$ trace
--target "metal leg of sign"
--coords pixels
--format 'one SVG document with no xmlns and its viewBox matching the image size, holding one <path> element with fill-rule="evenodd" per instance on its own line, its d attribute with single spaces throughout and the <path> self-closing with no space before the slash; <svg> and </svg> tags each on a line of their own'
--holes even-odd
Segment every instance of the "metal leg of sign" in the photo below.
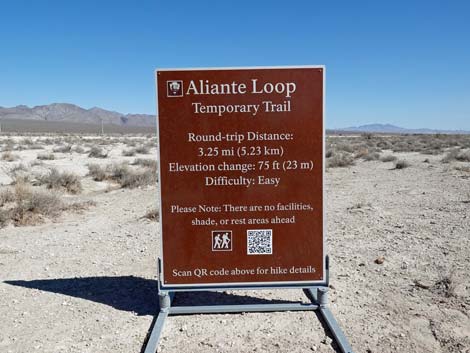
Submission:
<svg viewBox="0 0 470 353">
<path fill-rule="evenodd" d="M 334 338 L 336 343 L 341 351 L 341 353 L 353 353 L 352 347 L 350 345 L 345 335 L 328 307 L 328 287 L 314 287 L 312 288 L 307 288 L 306 290 L 309 296 L 313 302 L 318 304 L 319 308 L 318 308 L 317 312 L 323 319 L 327 325 Z"/>
<path fill-rule="evenodd" d="M 326 283 L 319 286 L 304 288 L 305 293 L 311 301 L 310 303 L 286 303 L 264 304 L 221 305 L 189 306 L 172 306 L 172 300 L 175 292 L 159 291 L 159 300 L 160 310 L 156 319 L 149 338 L 145 348 L 144 353 L 153 353 L 157 352 L 160 338 L 166 318 L 170 315 L 201 314 L 231 313 L 244 312 L 268 312 L 291 311 L 316 311 L 323 319 L 333 336 L 335 341 L 342 353 L 353 353 L 352 349 L 348 341 L 328 307 L 329 260 L 327 256 L 326 263 Z"/>
<path fill-rule="evenodd" d="M 150 335 L 145 348 L 144 353 L 153 353 L 157 352 L 161 334 L 162 333 L 165 321 L 169 314 L 170 310 L 171 304 L 174 294 L 166 291 L 162 291 L 158 293 L 159 299 L 159 312 L 156 319 Z"/>
</svg>

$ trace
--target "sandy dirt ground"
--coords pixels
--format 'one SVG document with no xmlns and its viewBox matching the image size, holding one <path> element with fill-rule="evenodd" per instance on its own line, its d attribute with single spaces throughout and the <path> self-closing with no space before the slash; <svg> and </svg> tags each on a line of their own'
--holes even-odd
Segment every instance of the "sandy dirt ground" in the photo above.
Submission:
<svg viewBox="0 0 470 353">
<path fill-rule="evenodd" d="M 327 204 L 327 247 L 331 260 L 330 307 L 347 336 L 355 352 L 369 353 L 408 352 L 470 352 L 470 175 L 468 171 L 454 169 L 454 164 L 470 165 L 462 162 L 440 163 L 442 155 L 427 156 L 417 153 L 394 153 L 410 162 L 410 168 L 393 170 L 393 162 L 359 161 L 349 168 L 331 168 L 326 172 Z M 64 196 L 84 201 L 91 200 L 97 204 L 79 213 L 66 213 L 57 218 L 35 226 L 0 228 L 0 352 L 94 353 L 99 352 L 127 353 L 140 352 L 157 309 L 156 270 L 159 223 L 142 218 L 148 210 L 157 207 L 156 187 L 117 189 L 86 176 L 89 157 L 72 153 L 44 163 L 81 174 L 84 191 L 77 196 Z M 169 318 L 164 329 L 159 351 L 166 353 L 230 352 L 336 352 L 336 346 L 313 312 L 277 313 L 178 316 Z M 280 300 L 289 301 L 307 300 L 301 290 L 264 290 L 176 295 L 176 303 L 241 303 L 256 297 L 258 301 Z M 33 161 L 39 151 L 16 151 L 23 162 Z M 109 163 L 111 159 L 136 158 L 119 156 L 123 146 L 116 146 L 108 159 L 98 163 Z M 2 161 L 1 184 L 10 183 L 5 171 L 6 162 Z"/>
</svg>

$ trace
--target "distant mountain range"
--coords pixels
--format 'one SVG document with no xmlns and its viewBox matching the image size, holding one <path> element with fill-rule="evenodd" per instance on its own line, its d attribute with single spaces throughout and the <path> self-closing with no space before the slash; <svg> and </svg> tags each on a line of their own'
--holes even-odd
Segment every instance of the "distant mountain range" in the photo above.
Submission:
<svg viewBox="0 0 470 353">
<path fill-rule="evenodd" d="M 28 120 L 54 122 L 67 122 L 85 124 L 101 124 L 134 127 L 155 127 L 157 118 L 153 115 L 139 114 L 125 114 L 96 107 L 89 109 L 85 109 L 74 104 L 62 103 L 52 103 L 54 104 L 37 106 L 31 108 L 25 105 L 21 105 L 10 108 L 0 107 L 0 122 L 2 119 L 15 120 Z"/>
<path fill-rule="evenodd" d="M 456 130 L 441 130 L 421 128 L 419 129 L 409 129 L 396 126 L 388 124 L 369 124 L 353 127 L 334 129 L 334 131 L 355 132 L 369 132 L 382 133 L 405 134 L 433 134 L 437 133 L 448 134 L 470 134 L 470 131 Z"/>
<path fill-rule="evenodd" d="M 90 109 L 86 109 L 73 104 L 65 103 L 53 103 L 53 104 L 30 107 L 24 105 L 8 108 L 0 106 L 0 122 L 24 121 L 23 125 L 34 123 L 36 129 L 41 125 L 41 121 L 48 122 L 44 129 L 54 128 L 55 123 L 69 123 L 85 125 L 102 125 L 115 126 L 121 129 L 130 128 L 141 128 L 150 127 L 155 128 L 156 124 L 156 118 L 154 115 L 142 114 L 125 114 L 96 107 Z M 387 124 L 369 124 L 365 125 L 336 129 L 332 129 L 333 132 L 368 132 L 379 133 L 408 134 L 431 134 L 435 133 L 456 134 L 470 134 L 470 131 L 453 130 L 417 129 L 409 129 Z"/>
</svg>

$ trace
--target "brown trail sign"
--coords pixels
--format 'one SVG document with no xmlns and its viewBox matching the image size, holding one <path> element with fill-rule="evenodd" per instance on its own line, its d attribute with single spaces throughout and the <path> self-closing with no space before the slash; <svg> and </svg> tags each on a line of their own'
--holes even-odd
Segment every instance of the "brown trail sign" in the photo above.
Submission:
<svg viewBox="0 0 470 353">
<path fill-rule="evenodd" d="M 159 157 L 159 185 L 161 212 L 159 279 L 160 312 L 148 343 L 146 353 L 156 349 L 164 320 L 168 314 L 224 312 L 298 310 L 318 310 L 330 326 L 344 352 L 351 352 L 350 346 L 326 306 L 328 282 L 328 263 L 324 247 L 325 230 L 324 201 L 324 66 L 283 67 L 157 70 Z M 313 303 L 181 307 L 171 305 L 172 293 L 179 291 L 187 291 L 266 287 L 270 288 L 301 287 L 308 291 Z"/>
</svg>

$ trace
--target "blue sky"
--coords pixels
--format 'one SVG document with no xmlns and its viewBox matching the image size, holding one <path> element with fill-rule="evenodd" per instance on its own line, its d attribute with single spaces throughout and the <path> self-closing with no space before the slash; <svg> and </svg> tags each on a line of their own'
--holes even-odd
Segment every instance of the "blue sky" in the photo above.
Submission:
<svg viewBox="0 0 470 353">
<path fill-rule="evenodd" d="M 39 105 L 55 102 L 69 102 L 88 108 L 96 106 L 125 113 L 156 113 L 154 69 L 168 67 L 252 66 L 290 65 L 327 65 L 327 127 L 332 128 L 374 123 L 388 123 L 411 128 L 470 129 L 470 1 L 165 1 L 125 1 L 113 0 L 39 1 L 1 0 L 0 5 L 0 106 Z"/>
</svg>

